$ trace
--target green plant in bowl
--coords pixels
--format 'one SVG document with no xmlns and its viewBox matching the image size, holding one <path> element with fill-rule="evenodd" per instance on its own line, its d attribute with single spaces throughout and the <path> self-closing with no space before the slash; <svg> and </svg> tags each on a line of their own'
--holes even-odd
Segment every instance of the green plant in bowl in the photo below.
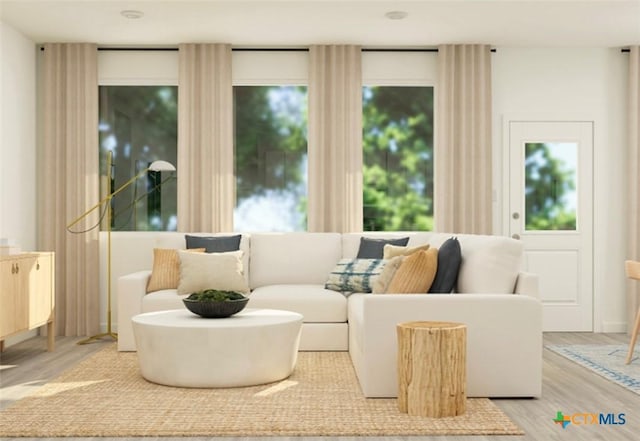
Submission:
<svg viewBox="0 0 640 441">
<path fill-rule="evenodd" d="M 183 299 L 183 302 L 189 311 L 206 318 L 222 318 L 231 316 L 241 311 L 247 305 L 249 298 L 237 292 L 211 289 L 206 289 L 201 291 L 192 293 L 188 297 Z"/>
<path fill-rule="evenodd" d="M 232 291 L 228 291 L 212 289 L 206 289 L 201 291 L 195 292 L 191 294 L 187 298 L 188 300 L 204 302 L 216 302 L 227 301 L 240 300 L 245 299 L 245 296 L 239 293 Z"/>
</svg>

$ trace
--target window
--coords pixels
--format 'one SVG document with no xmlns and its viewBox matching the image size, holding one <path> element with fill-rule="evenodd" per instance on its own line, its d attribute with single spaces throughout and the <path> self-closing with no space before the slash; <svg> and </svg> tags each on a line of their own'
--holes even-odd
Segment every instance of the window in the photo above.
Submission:
<svg viewBox="0 0 640 441">
<path fill-rule="evenodd" d="M 236 205 L 234 212 L 234 229 L 238 231 L 305 231 L 307 224 L 307 105 L 308 53 L 304 51 L 234 51 L 232 55 L 234 95 Z M 437 63 L 436 54 L 409 52 L 368 52 L 363 53 L 363 95 L 364 209 L 364 230 L 428 230 L 432 228 L 433 208 L 433 89 Z M 177 95 L 178 51 L 100 51 L 99 56 L 100 105 L 100 169 L 102 194 L 106 194 L 106 152 L 113 152 L 113 178 L 109 188 L 116 189 L 154 160 L 162 159 L 177 165 Z M 113 230 L 176 230 L 177 183 L 173 175 L 149 173 L 114 199 Z"/>
<path fill-rule="evenodd" d="M 155 160 L 165 160 L 177 166 L 177 86 L 99 86 L 99 125 L 101 194 L 105 195 L 121 186 Z M 177 230 L 177 184 L 174 174 L 149 172 L 113 198 L 112 204 L 113 215 L 111 228 L 116 231 Z M 111 184 L 106 182 L 108 151 L 112 152 Z"/>
<path fill-rule="evenodd" d="M 363 91 L 363 184 L 364 190 L 363 223 L 364 231 L 371 230 L 394 231 L 433 230 L 433 87 L 393 86 L 364 86 Z"/>
<path fill-rule="evenodd" d="M 535 143 L 525 143 L 525 226 L 527 231 L 544 230 L 576 230 L 577 206 L 577 184 L 578 144 L 574 142 L 539 142 Z"/>
<path fill-rule="evenodd" d="M 234 230 L 239 231 L 306 231 L 307 175 L 307 97 L 306 86 L 234 86 L 234 108 L 235 140 L 236 208 L 234 212 Z"/>
</svg>

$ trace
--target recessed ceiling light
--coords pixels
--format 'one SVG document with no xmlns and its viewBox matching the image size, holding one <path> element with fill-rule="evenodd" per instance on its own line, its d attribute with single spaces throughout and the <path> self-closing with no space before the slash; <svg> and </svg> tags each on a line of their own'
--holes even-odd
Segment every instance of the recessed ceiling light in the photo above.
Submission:
<svg viewBox="0 0 640 441">
<path fill-rule="evenodd" d="M 142 11 L 136 10 L 122 10 L 120 13 L 122 16 L 128 19 L 137 19 L 141 18 L 145 15 Z"/>
<path fill-rule="evenodd" d="M 406 18 L 408 14 L 406 11 L 390 11 L 386 13 L 385 12 L 385 17 L 392 20 L 400 20 Z"/>
</svg>

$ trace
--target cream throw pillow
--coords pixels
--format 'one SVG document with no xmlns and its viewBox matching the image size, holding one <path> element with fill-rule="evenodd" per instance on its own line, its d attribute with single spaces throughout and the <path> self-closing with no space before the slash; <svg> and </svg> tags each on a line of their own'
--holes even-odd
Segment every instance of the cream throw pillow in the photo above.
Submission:
<svg viewBox="0 0 640 441">
<path fill-rule="evenodd" d="M 430 245 L 428 244 L 413 247 L 395 246 L 397 245 L 388 244 L 383 247 L 383 259 L 391 259 L 397 256 L 407 256 L 412 254 L 418 251 L 425 250 L 429 249 Z"/>
<path fill-rule="evenodd" d="M 177 289 L 180 276 L 180 260 L 176 249 L 158 248 L 154 248 L 153 253 L 153 265 L 152 272 L 147 284 L 146 291 L 147 293 L 160 290 L 169 289 Z M 196 248 L 188 250 L 191 252 L 203 253 L 206 248 Z"/>
<path fill-rule="evenodd" d="M 177 288 L 178 294 L 183 295 L 207 289 L 214 289 L 246 293 L 250 291 L 244 276 L 243 265 L 242 261 L 243 251 L 238 251 L 218 253 L 190 253 L 181 249 L 178 253 L 180 260 L 180 280 Z"/>
<path fill-rule="evenodd" d="M 387 289 L 387 293 L 427 293 L 435 277 L 437 269 L 437 254 L 438 250 L 435 248 L 431 248 L 426 251 L 422 250 L 414 253 L 406 257 L 396 272 Z"/>
<path fill-rule="evenodd" d="M 405 258 L 405 256 L 400 255 L 390 259 L 389 259 L 379 275 L 375 278 L 372 284 L 372 293 L 377 294 L 382 294 L 387 292 L 387 289 L 397 270 L 400 266 L 402 262 Z M 386 245 L 385 247 L 385 248 L 390 245 Z"/>
</svg>

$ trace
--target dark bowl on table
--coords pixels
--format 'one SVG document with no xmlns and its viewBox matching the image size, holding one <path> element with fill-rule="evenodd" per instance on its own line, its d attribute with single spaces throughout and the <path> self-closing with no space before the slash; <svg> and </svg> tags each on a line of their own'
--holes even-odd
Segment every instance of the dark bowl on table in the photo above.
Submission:
<svg viewBox="0 0 640 441">
<path fill-rule="evenodd" d="M 238 294 L 239 298 L 222 300 L 196 300 L 188 298 L 182 299 L 187 309 L 200 316 L 206 318 L 222 318 L 229 317 L 239 312 L 246 307 L 246 306 L 250 298 Z"/>
</svg>

